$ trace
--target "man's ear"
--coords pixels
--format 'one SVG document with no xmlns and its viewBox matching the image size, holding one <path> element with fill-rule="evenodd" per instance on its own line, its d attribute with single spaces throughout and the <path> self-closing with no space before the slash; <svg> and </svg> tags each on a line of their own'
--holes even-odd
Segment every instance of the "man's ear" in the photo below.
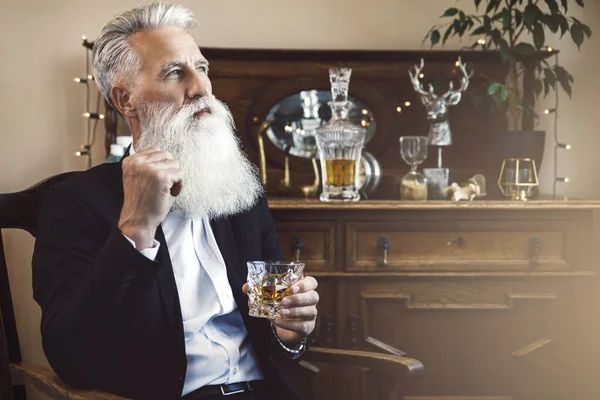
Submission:
<svg viewBox="0 0 600 400">
<path fill-rule="evenodd" d="M 131 118 L 137 118 L 137 111 L 131 101 L 131 96 L 130 92 L 126 89 L 118 86 L 114 86 L 111 90 L 111 95 L 113 102 L 120 113 L 126 117 Z"/>
</svg>

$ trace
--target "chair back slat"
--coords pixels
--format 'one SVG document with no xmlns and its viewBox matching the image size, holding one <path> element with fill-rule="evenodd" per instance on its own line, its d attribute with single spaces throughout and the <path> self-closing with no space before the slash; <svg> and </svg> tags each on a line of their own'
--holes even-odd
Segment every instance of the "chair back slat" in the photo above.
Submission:
<svg viewBox="0 0 600 400">
<path fill-rule="evenodd" d="M 35 237 L 37 233 L 39 208 L 44 194 L 51 186 L 61 182 L 79 172 L 74 171 L 59 174 L 43 180 L 25 190 L 18 192 L 0 194 L 0 400 L 17 400 L 24 397 L 23 388 L 13 387 L 12 384 L 9 363 L 17 363 L 21 361 L 21 355 L 8 274 L 7 266 L 2 238 L 2 229 L 23 229 Z"/>
</svg>

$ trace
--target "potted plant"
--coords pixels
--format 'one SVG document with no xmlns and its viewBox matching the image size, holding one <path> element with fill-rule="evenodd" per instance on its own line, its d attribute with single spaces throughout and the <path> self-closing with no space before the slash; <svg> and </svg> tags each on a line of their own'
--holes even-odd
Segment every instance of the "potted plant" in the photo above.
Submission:
<svg viewBox="0 0 600 400">
<path fill-rule="evenodd" d="M 560 34 L 561 38 L 568 34 L 579 50 L 585 38 L 590 38 L 592 34 L 591 28 L 576 18 L 568 15 L 573 6 L 584 7 L 584 0 L 473 0 L 477 14 L 469 14 L 455 7 L 449 8 L 441 16 L 446 22 L 432 27 L 426 36 L 425 41 L 429 40 L 432 47 L 440 43 L 444 45 L 449 38 L 456 37 L 462 38 L 466 36 L 474 41 L 469 47 L 473 49 L 480 47 L 484 50 L 496 49 L 509 70 L 504 82 L 489 81 L 486 87 L 493 104 L 507 114 L 509 131 L 491 145 L 505 157 L 529 157 L 535 159 L 539 169 L 544 148 L 545 132 L 534 130 L 536 115 L 532 103 L 543 93 L 546 97 L 550 90 L 563 89 L 570 97 L 574 80 L 571 74 L 559 65 L 552 65 L 547 61 L 554 51 L 547 43 L 547 37 L 552 33 Z"/>
</svg>

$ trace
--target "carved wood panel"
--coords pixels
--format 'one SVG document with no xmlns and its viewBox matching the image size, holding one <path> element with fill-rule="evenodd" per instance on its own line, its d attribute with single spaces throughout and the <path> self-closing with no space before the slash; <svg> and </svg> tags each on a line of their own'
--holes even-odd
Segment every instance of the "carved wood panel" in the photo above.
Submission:
<svg viewBox="0 0 600 400">
<path fill-rule="evenodd" d="M 557 318 L 557 305 L 564 289 L 554 284 L 523 285 L 516 282 L 506 283 L 490 281 L 454 282 L 388 282 L 350 284 L 347 312 L 355 311 L 359 319 L 359 346 L 370 348 L 363 338 L 374 337 L 422 361 L 426 367 L 426 374 L 420 379 L 406 383 L 403 394 L 426 396 L 514 396 L 519 399 L 549 399 L 567 389 L 562 385 L 560 341 L 562 340 Z M 368 383 L 369 391 L 374 391 L 384 383 L 377 377 L 372 377 Z"/>
</svg>

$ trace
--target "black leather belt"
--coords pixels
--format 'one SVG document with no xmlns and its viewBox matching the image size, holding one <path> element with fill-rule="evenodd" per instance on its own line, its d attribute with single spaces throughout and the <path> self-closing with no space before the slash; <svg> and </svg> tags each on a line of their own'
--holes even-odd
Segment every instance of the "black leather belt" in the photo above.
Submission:
<svg viewBox="0 0 600 400">
<path fill-rule="evenodd" d="M 200 388 L 182 397 L 185 400 L 192 400 L 204 398 L 210 396 L 215 396 L 219 395 L 223 396 L 227 396 L 250 391 L 257 390 L 261 391 L 265 388 L 266 382 L 261 380 L 257 380 L 255 381 L 241 382 L 229 384 L 215 385 L 208 385 Z"/>
</svg>

